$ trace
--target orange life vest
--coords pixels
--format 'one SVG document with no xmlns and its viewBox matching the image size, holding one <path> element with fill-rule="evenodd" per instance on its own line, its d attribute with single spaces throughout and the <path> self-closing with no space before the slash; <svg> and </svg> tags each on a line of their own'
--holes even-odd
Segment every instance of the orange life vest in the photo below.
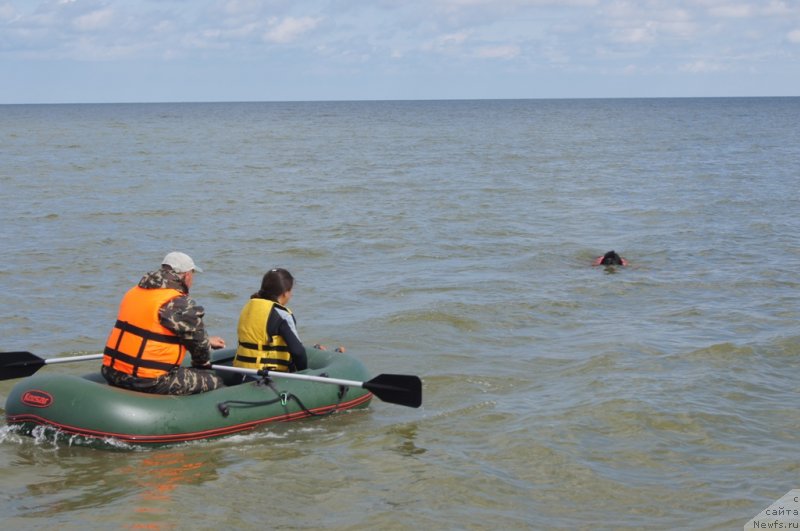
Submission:
<svg viewBox="0 0 800 531">
<path fill-rule="evenodd" d="M 170 300 L 184 294 L 176 289 L 145 289 L 137 286 L 127 292 L 121 302 L 117 321 L 109 336 L 104 352 L 103 365 L 138 378 L 157 378 L 182 363 L 186 350 L 175 333 L 161 325 L 159 319 L 159 309 Z"/>
</svg>

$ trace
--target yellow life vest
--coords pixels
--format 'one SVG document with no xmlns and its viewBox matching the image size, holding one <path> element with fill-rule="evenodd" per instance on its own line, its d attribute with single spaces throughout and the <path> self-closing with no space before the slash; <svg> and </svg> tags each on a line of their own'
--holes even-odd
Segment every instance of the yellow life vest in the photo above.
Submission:
<svg viewBox="0 0 800 531">
<path fill-rule="evenodd" d="M 291 314 L 290 310 L 270 300 L 255 298 L 249 300 L 241 312 L 238 324 L 238 346 L 233 366 L 259 370 L 263 369 L 286 372 L 290 368 L 291 356 L 287 344 L 281 335 L 267 336 L 267 324 L 270 313 L 275 305 Z"/>
<path fill-rule="evenodd" d="M 175 333 L 161 325 L 159 318 L 159 310 L 165 303 L 184 294 L 178 290 L 162 288 L 156 289 L 146 289 L 136 286 L 127 292 L 121 302 L 117 321 L 109 336 L 104 350 L 103 365 L 133 376 L 143 378 L 157 378 L 182 363 L 186 350 Z"/>
</svg>

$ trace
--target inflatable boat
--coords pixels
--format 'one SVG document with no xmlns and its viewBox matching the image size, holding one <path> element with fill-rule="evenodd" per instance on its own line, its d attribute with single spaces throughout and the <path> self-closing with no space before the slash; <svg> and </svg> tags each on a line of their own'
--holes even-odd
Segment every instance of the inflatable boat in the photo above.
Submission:
<svg viewBox="0 0 800 531">
<path fill-rule="evenodd" d="M 67 437 L 71 443 L 103 446 L 120 442 L 136 445 L 162 445 L 223 436 L 253 429 L 268 423 L 288 421 L 329 414 L 340 411 L 367 407 L 374 395 L 386 401 L 416 407 L 421 404 L 421 384 L 417 376 L 383 375 L 369 381 L 366 369 L 359 360 L 347 354 L 308 348 L 309 368 L 298 373 L 275 373 L 230 367 L 235 351 L 229 349 L 213 352 L 212 366 L 226 382 L 226 386 L 210 392 L 186 396 L 153 395 L 109 386 L 98 371 L 81 377 L 49 371 L 27 377 L 11 390 L 6 403 L 6 422 L 28 436 L 38 429 L 53 430 L 58 437 Z M 59 359 L 44 360 L 26 352 L 4 354 L 4 379 L 32 374 L 42 366 Z M 102 355 L 71 358 L 93 359 Z"/>
</svg>

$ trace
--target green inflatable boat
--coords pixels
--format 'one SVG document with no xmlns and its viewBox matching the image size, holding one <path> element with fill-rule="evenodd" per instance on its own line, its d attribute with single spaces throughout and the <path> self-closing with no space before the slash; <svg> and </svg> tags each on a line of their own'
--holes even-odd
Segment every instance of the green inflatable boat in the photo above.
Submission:
<svg viewBox="0 0 800 531">
<path fill-rule="evenodd" d="M 385 401 L 415 407 L 421 405 L 421 382 L 416 376 L 396 375 L 381 375 L 369 381 L 366 369 L 359 360 L 347 354 L 308 348 L 309 369 L 296 373 L 267 373 L 230 367 L 235 350 L 228 349 L 214 352 L 213 366 L 228 385 L 214 391 L 188 396 L 153 395 L 108 386 L 98 371 L 83 377 L 48 371 L 25 378 L 11 390 L 6 403 L 6 420 L 23 434 L 32 435 L 38 429 L 53 429 L 57 435 L 69 438 L 70 443 L 103 446 L 120 442 L 135 445 L 162 445 L 223 436 L 249 430 L 271 422 L 289 421 L 367 406 L 374 395 Z M 30 375 L 46 364 L 57 362 L 59 358 L 45 360 L 27 352 L 3 353 L 3 379 Z M 101 354 L 71 358 L 77 360 L 101 358 Z"/>
</svg>

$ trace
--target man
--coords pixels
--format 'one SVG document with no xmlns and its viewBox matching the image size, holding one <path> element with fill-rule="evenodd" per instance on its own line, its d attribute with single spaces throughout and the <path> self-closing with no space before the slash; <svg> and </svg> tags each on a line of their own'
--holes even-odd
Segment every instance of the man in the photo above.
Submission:
<svg viewBox="0 0 800 531">
<path fill-rule="evenodd" d="M 180 252 L 171 252 L 164 257 L 160 270 L 147 273 L 122 299 L 117 320 L 109 336 L 104 352 L 102 374 L 111 385 L 154 394 L 188 395 L 213 390 L 223 385 L 221 379 L 210 368 L 210 350 L 225 348 L 225 341 L 219 336 L 209 337 L 203 324 L 204 309 L 188 296 L 195 272 L 203 272 L 188 255 Z M 191 367 L 180 366 L 188 349 L 192 359 Z"/>
</svg>

